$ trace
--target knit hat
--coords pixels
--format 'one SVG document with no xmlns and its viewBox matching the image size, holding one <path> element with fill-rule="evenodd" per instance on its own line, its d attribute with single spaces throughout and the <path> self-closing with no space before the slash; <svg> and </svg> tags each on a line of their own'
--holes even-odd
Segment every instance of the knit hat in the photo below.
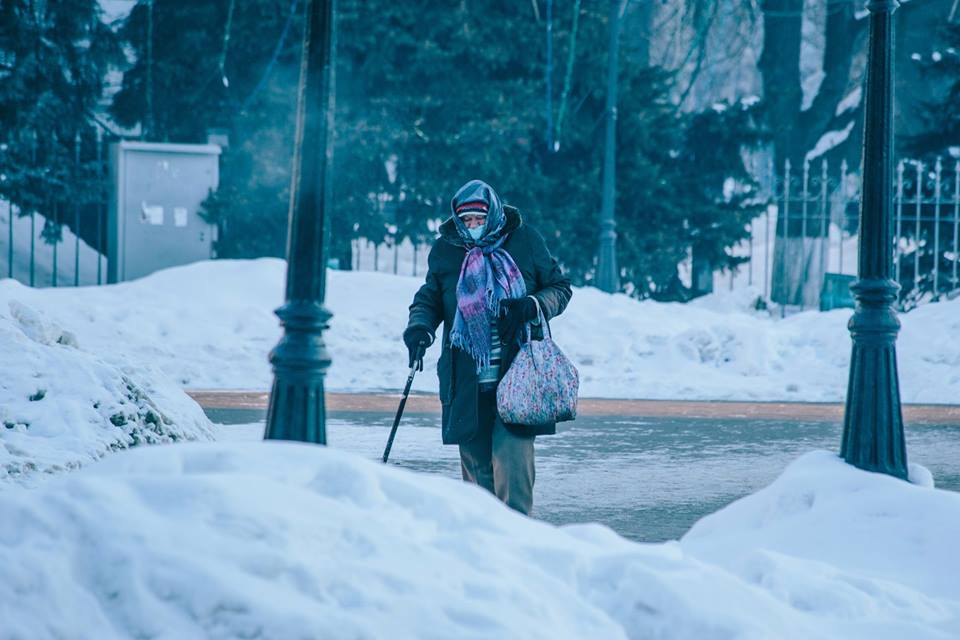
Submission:
<svg viewBox="0 0 960 640">
<path fill-rule="evenodd" d="M 489 211 L 489 207 L 487 203 L 483 201 L 477 201 L 475 200 L 462 203 L 456 207 L 455 212 L 458 217 L 462 217 L 466 215 L 481 215 L 486 216 Z"/>
</svg>

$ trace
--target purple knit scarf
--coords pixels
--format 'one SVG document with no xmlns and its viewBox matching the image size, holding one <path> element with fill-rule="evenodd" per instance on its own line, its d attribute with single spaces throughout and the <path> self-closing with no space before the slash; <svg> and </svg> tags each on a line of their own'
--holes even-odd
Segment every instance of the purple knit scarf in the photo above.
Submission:
<svg viewBox="0 0 960 640">
<path fill-rule="evenodd" d="M 492 346 L 491 321 L 499 315 L 500 300 L 523 297 L 526 293 L 526 287 L 521 273 L 511 255 L 501 248 L 506 235 L 494 243 L 484 247 L 474 246 L 468 250 L 462 265 L 456 292 L 457 298 L 457 310 L 450 336 L 453 345 L 467 352 L 476 362 L 478 372 L 489 365 Z"/>
</svg>

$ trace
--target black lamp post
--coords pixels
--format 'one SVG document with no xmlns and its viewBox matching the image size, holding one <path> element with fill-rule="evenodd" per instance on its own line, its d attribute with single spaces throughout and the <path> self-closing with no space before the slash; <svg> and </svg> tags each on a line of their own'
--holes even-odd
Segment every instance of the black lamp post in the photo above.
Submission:
<svg viewBox="0 0 960 640">
<path fill-rule="evenodd" d="M 326 191 L 324 187 L 327 165 L 328 121 L 327 117 L 331 30 L 331 4 L 329 0 L 305 0 L 305 14 L 296 121 L 296 133 L 292 177 L 287 254 L 288 260 L 285 304 L 276 311 L 284 330 L 284 335 L 269 356 L 275 373 L 268 410 L 265 438 L 326 444 L 323 376 L 331 361 L 323 340 L 323 334 L 331 315 L 324 307 L 326 246 L 325 235 Z"/>
<path fill-rule="evenodd" d="M 870 27 L 866 90 L 862 193 L 860 212 L 858 281 L 851 287 L 857 303 L 855 312 L 849 323 L 853 344 L 841 450 L 841 455 L 847 462 L 865 470 L 881 472 L 902 478 L 907 478 L 907 461 L 898 380 L 895 344 L 900 325 L 894 307 L 899 287 L 893 279 L 893 79 L 893 13 L 899 4 L 898 0 L 869 0 L 866 6 L 870 13 Z"/>
<path fill-rule="evenodd" d="M 616 251 L 616 242 L 617 238 L 615 216 L 616 178 L 615 174 L 618 68 L 618 57 L 619 41 L 622 19 L 628 0 L 609 0 L 609 40 L 607 77 L 606 122 L 603 179 L 602 204 L 600 219 L 599 246 L 597 273 L 597 287 L 610 294 L 619 290 L 619 280 Z"/>
</svg>

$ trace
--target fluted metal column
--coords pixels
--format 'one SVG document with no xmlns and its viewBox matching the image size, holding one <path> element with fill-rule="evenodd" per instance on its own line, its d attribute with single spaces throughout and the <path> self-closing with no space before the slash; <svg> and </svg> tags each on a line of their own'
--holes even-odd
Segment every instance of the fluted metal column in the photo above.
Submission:
<svg viewBox="0 0 960 640">
<path fill-rule="evenodd" d="M 860 211 L 858 280 L 852 287 L 857 306 L 849 325 L 853 343 L 841 454 L 846 461 L 862 469 L 886 473 L 901 478 L 907 477 L 907 461 L 899 389 L 895 344 L 900 325 L 894 307 L 900 285 L 893 280 L 893 77 L 893 14 L 899 3 L 895 0 L 871 0 L 866 4 L 870 14 L 870 29 L 866 89 L 862 195 Z"/>
<path fill-rule="evenodd" d="M 328 86 L 330 55 L 331 7 L 329 0 L 306 0 L 296 123 L 296 131 L 289 217 L 287 256 L 288 260 L 285 304 L 276 311 L 284 330 L 284 336 L 270 354 L 275 376 L 269 403 L 265 438 L 302 441 L 325 444 L 324 375 L 331 361 L 322 337 L 332 315 L 323 307 L 326 255 L 324 220 L 328 206 L 324 184 L 327 170 L 328 106 Z"/>
</svg>

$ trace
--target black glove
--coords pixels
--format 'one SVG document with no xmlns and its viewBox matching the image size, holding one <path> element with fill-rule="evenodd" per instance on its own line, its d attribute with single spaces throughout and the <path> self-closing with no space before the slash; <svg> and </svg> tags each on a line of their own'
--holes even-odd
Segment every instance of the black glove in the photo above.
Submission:
<svg viewBox="0 0 960 640">
<path fill-rule="evenodd" d="M 413 367 L 414 363 L 417 362 L 419 371 L 423 371 L 423 364 L 422 360 L 425 354 L 427 347 L 433 342 L 433 336 L 427 329 L 421 326 L 413 326 L 407 328 L 403 334 L 403 340 L 408 349 L 408 367 Z"/>
<path fill-rule="evenodd" d="M 498 330 L 502 344 L 510 344 L 519 342 L 522 336 L 525 323 L 536 319 L 538 315 L 536 300 L 529 296 L 525 296 L 521 298 L 501 300 L 500 305 L 501 316 L 498 321 Z"/>
</svg>

